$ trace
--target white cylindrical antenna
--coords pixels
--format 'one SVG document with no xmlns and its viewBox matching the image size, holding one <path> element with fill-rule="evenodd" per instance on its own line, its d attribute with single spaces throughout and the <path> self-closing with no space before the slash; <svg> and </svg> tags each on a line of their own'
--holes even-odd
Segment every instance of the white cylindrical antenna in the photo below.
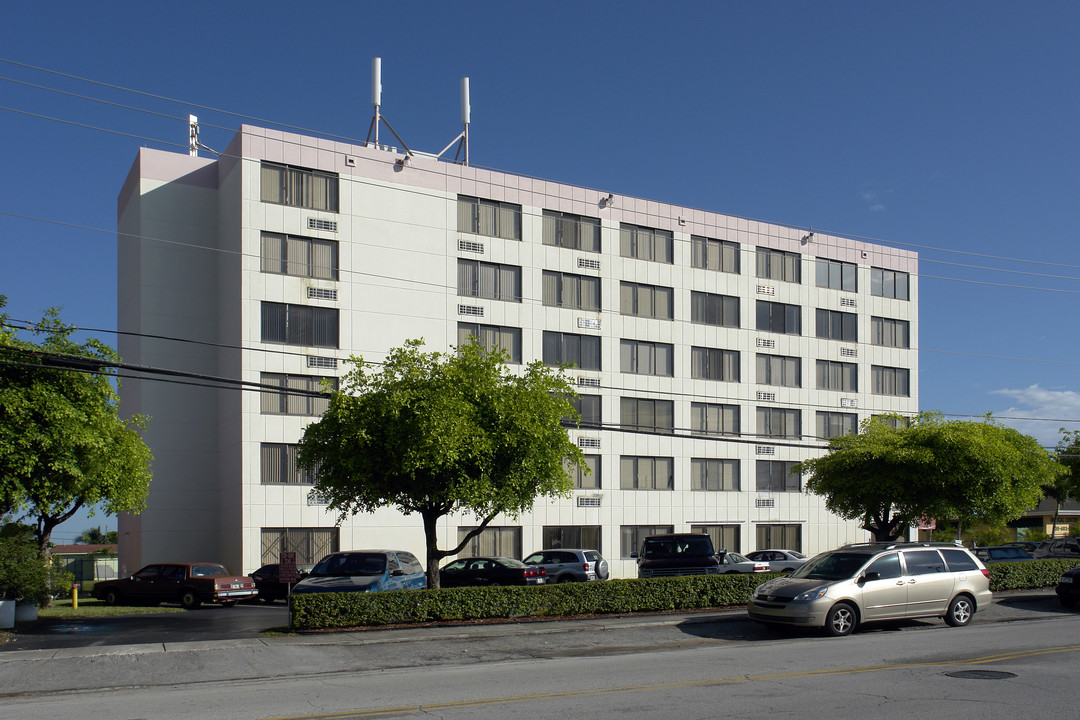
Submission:
<svg viewBox="0 0 1080 720">
<path fill-rule="evenodd" d="M 381 58 L 375 56 L 372 63 L 372 105 L 378 108 L 381 104 L 381 94 L 382 90 L 381 81 Z"/>
<path fill-rule="evenodd" d="M 198 120 L 195 115 L 189 114 L 189 156 L 194 157 L 198 157 L 198 150 L 199 144 L 198 137 L 199 131 L 198 124 Z"/>
<path fill-rule="evenodd" d="M 468 125 L 470 122 L 471 109 L 470 104 L 469 81 L 469 77 L 463 77 L 461 80 L 461 115 L 463 124 Z"/>
</svg>

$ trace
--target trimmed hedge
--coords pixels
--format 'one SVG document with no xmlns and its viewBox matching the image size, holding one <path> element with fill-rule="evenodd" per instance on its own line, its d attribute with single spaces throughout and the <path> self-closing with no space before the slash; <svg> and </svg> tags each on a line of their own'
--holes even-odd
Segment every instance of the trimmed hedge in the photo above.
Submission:
<svg viewBox="0 0 1080 720">
<path fill-rule="evenodd" d="M 298 631 L 432 622 L 581 616 L 706 609 L 746 605 L 757 585 L 779 575 L 771 574 L 708 575 L 645 579 L 620 579 L 603 582 L 567 583 L 538 586 L 476 587 L 418 591 L 362 592 L 300 594 L 291 596 L 292 625 Z M 992 592 L 1053 587 L 1064 571 L 1079 565 L 1075 560 L 1046 559 L 1032 562 L 998 563 L 990 566 L 990 587 Z"/>
<path fill-rule="evenodd" d="M 602 582 L 566 583 L 538 586 L 477 587 L 416 591 L 326 593 L 293 595 L 291 599 L 292 624 L 296 630 L 310 630 L 428 622 L 575 616 L 699 609 L 745 605 L 757 585 L 778 574 L 738 574 L 645 579 L 621 579 Z"/>
</svg>

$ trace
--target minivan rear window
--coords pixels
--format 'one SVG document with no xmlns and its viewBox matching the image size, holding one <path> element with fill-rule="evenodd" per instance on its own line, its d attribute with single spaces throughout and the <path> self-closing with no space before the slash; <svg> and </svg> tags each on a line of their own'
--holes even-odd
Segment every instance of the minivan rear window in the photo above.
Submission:
<svg viewBox="0 0 1080 720">
<path fill-rule="evenodd" d="M 941 552 L 947 562 L 950 572 L 978 570 L 978 566 L 973 558 L 967 552 L 957 549 L 943 549 Z"/>
</svg>

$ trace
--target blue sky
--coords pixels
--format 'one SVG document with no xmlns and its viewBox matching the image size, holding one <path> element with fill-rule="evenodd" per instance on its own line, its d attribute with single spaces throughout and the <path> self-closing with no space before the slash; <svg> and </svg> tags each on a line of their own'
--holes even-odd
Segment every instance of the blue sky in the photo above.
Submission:
<svg viewBox="0 0 1080 720">
<path fill-rule="evenodd" d="M 188 113 L 199 115 L 203 143 L 221 150 L 241 122 L 284 125 L 363 141 L 370 123 L 370 58 L 383 58 L 383 113 L 411 148 L 437 153 L 459 133 L 458 79 L 471 77 L 471 159 L 475 165 L 914 249 L 920 253 L 920 405 L 957 417 L 991 413 L 1052 446 L 1061 427 L 1080 428 L 1080 339 L 1068 329 L 1080 298 L 1080 179 L 1078 2 L 584 2 L 208 3 L 194 0 L 181 6 L 143 2 L 6 4 L 0 35 L 0 139 L 6 171 L 0 180 L 0 290 L 12 319 L 36 319 L 51 305 L 77 327 L 116 329 L 116 196 L 140 145 L 185 152 Z M 54 540 L 64 542 L 106 518 L 80 516 L 59 529 Z"/>
</svg>

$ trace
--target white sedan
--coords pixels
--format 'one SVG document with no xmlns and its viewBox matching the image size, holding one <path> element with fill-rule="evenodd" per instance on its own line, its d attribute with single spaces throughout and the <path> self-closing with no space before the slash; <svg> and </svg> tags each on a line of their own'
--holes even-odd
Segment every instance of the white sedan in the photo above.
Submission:
<svg viewBox="0 0 1080 720">
<path fill-rule="evenodd" d="M 806 562 L 808 558 L 798 551 L 783 549 L 768 549 L 754 551 L 747 554 L 747 557 L 753 560 L 768 563 L 770 572 L 788 573 Z"/>
<path fill-rule="evenodd" d="M 720 570 L 720 573 L 724 574 L 741 573 L 762 573 L 770 571 L 768 562 L 753 561 L 742 555 L 732 552 L 723 553 Z"/>
</svg>

